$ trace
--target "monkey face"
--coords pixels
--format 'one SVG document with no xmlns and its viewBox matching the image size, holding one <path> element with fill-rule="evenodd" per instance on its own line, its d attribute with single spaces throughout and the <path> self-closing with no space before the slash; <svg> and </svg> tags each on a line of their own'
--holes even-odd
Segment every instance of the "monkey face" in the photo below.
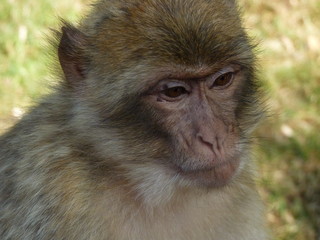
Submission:
<svg viewBox="0 0 320 240">
<path fill-rule="evenodd" d="M 171 152 L 170 162 L 169 166 L 181 177 L 185 179 L 195 181 L 203 185 L 217 187 L 226 185 L 237 172 L 240 162 L 240 156 L 241 148 L 239 142 L 240 138 L 239 129 L 235 114 L 237 106 L 236 95 L 237 89 L 241 88 L 245 79 L 243 72 L 240 66 L 234 65 L 228 65 L 212 73 L 207 73 L 196 76 L 188 74 L 175 76 L 161 80 L 148 92 L 145 100 L 160 114 L 159 124 L 166 132 L 170 133 L 170 143 L 169 147 Z"/>
<path fill-rule="evenodd" d="M 150 165 L 147 178 L 153 173 L 154 162 L 159 168 L 164 166 L 172 176 L 187 182 L 213 187 L 225 186 L 241 172 L 242 167 L 249 134 L 262 114 L 257 99 L 257 86 L 254 75 L 255 59 L 249 39 L 242 28 L 240 18 L 234 14 L 237 6 L 231 1 L 169 1 L 163 0 L 156 3 L 147 1 L 143 4 L 130 4 L 109 16 L 97 19 L 96 15 L 106 15 L 106 8 L 97 8 L 97 13 L 92 15 L 93 26 L 82 26 L 86 33 L 70 27 L 64 28 L 59 49 L 59 58 L 67 80 L 76 94 L 80 95 L 78 105 L 87 110 L 81 112 L 81 119 L 90 119 L 90 123 L 85 122 L 77 128 L 83 132 L 96 133 L 88 135 L 104 163 L 107 167 L 119 166 L 126 169 L 123 176 L 138 169 L 145 169 L 146 164 Z"/>
</svg>

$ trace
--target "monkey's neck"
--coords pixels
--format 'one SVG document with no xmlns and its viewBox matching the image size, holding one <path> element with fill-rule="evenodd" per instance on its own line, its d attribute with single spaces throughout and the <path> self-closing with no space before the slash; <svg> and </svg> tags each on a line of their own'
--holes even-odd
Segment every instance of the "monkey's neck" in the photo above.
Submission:
<svg viewBox="0 0 320 240">
<path fill-rule="evenodd" d="M 227 221 L 231 226 L 235 222 L 241 222 L 240 219 L 246 219 L 241 227 L 245 228 L 258 223 L 252 222 L 260 213 L 250 207 L 250 202 L 257 202 L 258 197 L 256 191 L 250 187 L 251 183 L 244 179 L 237 179 L 241 182 L 235 182 L 226 187 L 215 189 L 183 188 L 176 187 L 169 198 L 166 196 L 157 196 L 166 199 L 161 201 L 155 197 L 152 199 L 145 199 L 125 182 L 121 185 L 109 186 L 107 191 L 102 192 L 99 196 L 99 200 L 95 202 L 95 211 L 113 234 L 120 237 L 123 231 L 127 231 L 133 236 L 129 239 L 159 239 L 152 237 L 152 234 L 156 233 L 164 239 L 215 239 L 206 234 L 216 231 L 215 235 L 219 236 L 219 228 L 223 229 L 221 224 Z M 185 237 L 184 232 L 192 235 Z M 214 225 L 216 229 L 211 229 Z M 111 211 L 116 214 L 110 214 Z M 142 231 L 143 235 L 139 235 Z M 138 236 L 141 238 L 134 238 Z"/>
</svg>

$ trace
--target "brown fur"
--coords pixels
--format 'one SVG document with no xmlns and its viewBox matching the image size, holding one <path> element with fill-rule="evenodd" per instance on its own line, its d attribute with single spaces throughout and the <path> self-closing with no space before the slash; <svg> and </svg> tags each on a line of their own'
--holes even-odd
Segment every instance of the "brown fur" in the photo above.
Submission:
<svg viewBox="0 0 320 240">
<path fill-rule="evenodd" d="M 262 113 L 257 96 L 257 86 L 254 76 L 254 57 L 251 44 L 242 28 L 236 6 L 232 0 L 102 0 L 94 4 L 91 12 L 82 22 L 77 29 L 66 23 L 59 37 L 58 52 L 64 75 L 64 81 L 51 95 L 46 97 L 15 126 L 0 138 L 0 239 L 85 240 L 261 240 L 267 239 L 261 202 L 255 188 L 248 142 L 251 132 Z M 234 94 L 236 98 L 233 104 L 236 110 L 231 113 L 226 110 L 220 110 L 224 119 L 236 117 L 237 135 L 241 140 L 241 168 L 235 178 L 223 187 L 199 187 L 180 179 L 169 171 L 165 159 L 172 159 L 169 140 L 173 130 L 172 121 L 161 124 L 164 117 L 146 102 L 140 101 L 143 92 L 147 91 L 157 79 L 161 79 L 169 73 L 175 76 L 205 76 L 208 72 L 215 72 L 229 62 L 245 68 L 245 81 Z M 165 164 L 158 164 L 159 159 Z M 228 105 L 220 109 L 228 109 Z"/>
</svg>

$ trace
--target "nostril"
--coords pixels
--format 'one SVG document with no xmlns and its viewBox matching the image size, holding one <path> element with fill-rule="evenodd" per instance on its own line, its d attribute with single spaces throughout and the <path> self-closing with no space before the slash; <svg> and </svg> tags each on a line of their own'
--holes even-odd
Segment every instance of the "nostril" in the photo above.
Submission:
<svg viewBox="0 0 320 240">
<path fill-rule="evenodd" d="M 198 134 L 197 137 L 201 143 L 205 144 L 207 146 L 212 150 L 213 150 L 213 143 L 210 142 L 204 139 L 202 135 Z"/>
</svg>

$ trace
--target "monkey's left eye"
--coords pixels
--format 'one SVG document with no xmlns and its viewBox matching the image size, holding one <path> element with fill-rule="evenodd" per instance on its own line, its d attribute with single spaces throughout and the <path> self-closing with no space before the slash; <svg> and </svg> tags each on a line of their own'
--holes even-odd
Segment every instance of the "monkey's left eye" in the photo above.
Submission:
<svg viewBox="0 0 320 240">
<path fill-rule="evenodd" d="M 213 87 L 222 87 L 228 85 L 232 80 L 234 76 L 234 73 L 233 72 L 230 72 L 223 74 L 218 77 L 214 82 L 212 86 Z"/>
<path fill-rule="evenodd" d="M 210 90 L 212 88 L 222 89 L 228 87 L 233 81 L 236 73 L 235 72 L 233 68 L 229 67 L 228 67 L 224 69 L 223 69 L 212 76 L 211 80 L 210 81 L 209 86 Z"/>
</svg>

